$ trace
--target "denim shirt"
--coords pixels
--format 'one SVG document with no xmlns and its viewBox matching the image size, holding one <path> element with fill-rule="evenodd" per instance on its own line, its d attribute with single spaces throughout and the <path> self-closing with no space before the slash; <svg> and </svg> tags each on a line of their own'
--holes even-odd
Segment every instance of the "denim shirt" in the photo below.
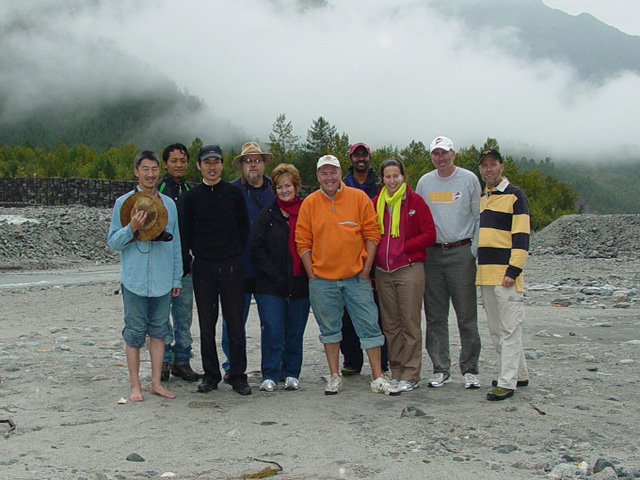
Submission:
<svg viewBox="0 0 640 480">
<path fill-rule="evenodd" d="M 133 241 L 134 235 L 129 226 L 122 226 L 120 222 L 120 210 L 125 200 L 137 190 L 134 190 L 118 198 L 115 203 L 107 240 L 109 247 L 120 252 L 121 262 L 121 272 L 120 281 L 124 287 L 136 295 L 144 297 L 161 297 L 170 292 L 172 288 L 182 288 L 181 280 L 183 272 L 180 236 L 177 219 L 177 210 L 174 201 L 166 195 L 159 194 L 162 201 L 168 212 L 167 232 L 173 235 L 173 240 L 169 242 L 153 241 Z"/>
</svg>

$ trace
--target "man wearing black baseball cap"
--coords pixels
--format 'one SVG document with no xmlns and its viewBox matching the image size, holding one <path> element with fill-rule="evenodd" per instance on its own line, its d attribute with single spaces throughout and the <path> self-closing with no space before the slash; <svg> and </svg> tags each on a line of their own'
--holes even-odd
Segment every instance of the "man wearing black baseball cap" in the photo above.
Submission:
<svg viewBox="0 0 640 480">
<path fill-rule="evenodd" d="M 250 395 L 251 391 L 245 372 L 247 363 L 246 352 L 246 339 L 242 316 L 244 305 L 244 282 L 242 266 L 242 251 L 249 234 L 249 223 L 246 204 L 240 189 L 221 179 L 223 156 L 219 146 L 209 145 L 200 148 L 197 165 L 203 179 L 202 183 L 186 192 L 184 199 L 184 227 L 185 239 L 193 257 L 193 282 L 201 333 L 201 351 L 204 375 L 198 390 L 203 393 L 216 389 L 222 378 L 216 347 L 215 334 L 219 311 L 219 299 L 226 322 L 230 346 L 229 382 L 235 391 L 242 395 Z"/>
<path fill-rule="evenodd" d="M 486 395 L 489 401 L 499 401 L 512 397 L 517 386 L 528 386 L 529 377 L 522 345 L 522 328 L 524 319 L 523 278 L 522 272 L 528 255 L 530 228 L 528 201 L 522 190 L 512 184 L 503 176 L 504 166 L 500 152 L 494 149 L 482 151 L 479 157 L 479 171 L 486 185 L 480 200 L 480 222 L 478 246 L 478 263 L 476 283 L 480 288 L 491 338 L 499 355 L 499 377 L 493 384 L 494 388 Z"/>
</svg>

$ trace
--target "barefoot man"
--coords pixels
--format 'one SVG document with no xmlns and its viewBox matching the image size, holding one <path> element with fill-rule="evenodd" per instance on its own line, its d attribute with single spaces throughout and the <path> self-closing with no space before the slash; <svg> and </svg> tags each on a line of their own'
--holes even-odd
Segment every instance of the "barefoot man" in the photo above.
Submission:
<svg viewBox="0 0 640 480">
<path fill-rule="evenodd" d="M 173 200 L 157 191 L 156 184 L 159 174 L 159 158 L 153 151 L 142 151 L 136 155 L 134 162 L 134 172 L 139 181 L 136 189 L 118 198 L 115 203 L 107 241 L 109 246 L 120 253 L 122 266 L 120 280 L 124 306 L 124 327 L 122 334 L 126 344 L 126 355 L 131 387 L 130 400 L 136 402 L 144 400 L 139 375 L 140 351 L 148 334 L 150 338 L 149 347 L 152 374 L 151 393 L 168 398 L 175 398 L 175 394 L 161 385 L 161 373 L 164 351 L 164 339 L 167 334 L 171 298 L 179 296 L 183 271 L 181 247 L 176 206 Z"/>
</svg>

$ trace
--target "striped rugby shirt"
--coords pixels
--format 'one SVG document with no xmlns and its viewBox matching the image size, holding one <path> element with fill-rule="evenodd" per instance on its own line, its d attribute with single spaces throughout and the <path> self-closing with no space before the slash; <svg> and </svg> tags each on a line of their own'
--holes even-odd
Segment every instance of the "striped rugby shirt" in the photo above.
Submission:
<svg viewBox="0 0 640 480">
<path fill-rule="evenodd" d="M 485 189 L 480 200 L 480 222 L 478 248 L 478 265 L 476 279 L 476 285 L 501 285 L 504 275 L 515 279 L 516 292 L 523 292 L 523 277 L 522 273 L 528 255 L 530 235 L 530 222 L 528 201 L 524 193 L 517 187 L 509 183 L 508 179 L 504 177 L 498 186 L 491 189 Z"/>
</svg>

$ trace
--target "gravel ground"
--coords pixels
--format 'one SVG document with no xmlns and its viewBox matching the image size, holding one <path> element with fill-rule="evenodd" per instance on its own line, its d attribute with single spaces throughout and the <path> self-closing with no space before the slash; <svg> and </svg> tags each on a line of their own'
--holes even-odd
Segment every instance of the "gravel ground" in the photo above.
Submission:
<svg viewBox="0 0 640 480">
<path fill-rule="evenodd" d="M 87 264 L 101 265 L 117 263 L 120 257 L 106 245 L 106 237 L 112 213 L 111 209 L 69 206 L 65 207 L 42 207 L 0 208 L 0 270 L 16 269 L 31 270 L 40 270 Z M 566 215 L 532 236 L 531 249 L 533 254 L 563 254 L 585 258 L 611 258 L 637 255 L 640 250 L 640 215 L 585 215 Z"/>
<path fill-rule="evenodd" d="M 251 308 L 247 333 L 249 381 L 255 393 L 241 398 L 226 385 L 206 395 L 197 393 L 194 385 L 172 377 L 167 385 L 178 394 L 173 401 L 146 393 L 144 403 L 117 404 L 129 391 L 122 338 L 122 302 L 117 282 L 39 287 L 17 287 L 3 292 L 0 307 L 0 420 L 11 420 L 17 428 L 0 421 L 0 479 L 132 480 L 141 478 L 226 479 L 244 478 L 269 466 L 255 459 L 274 461 L 283 467 L 277 479 L 521 479 L 540 478 L 597 480 L 640 477 L 640 414 L 639 379 L 635 366 L 640 360 L 640 258 L 614 241 L 615 256 L 604 249 L 609 238 L 638 243 L 637 216 L 576 216 L 559 221 L 535 235 L 533 252 L 525 268 L 527 288 L 524 341 L 532 382 L 505 402 L 487 402 L 484 397 L 497 371 L 497 358 L 489 337 L 483 311 L 479 309 L 479 324 L 483 347 L 480 360 L 481 390 L 465 390 L 454 362 L 452 383 L 438 389 L 421 388 L 394 398 L 370 393 L 368 367 L 358 376 L 345 379 L 343 392 L 334 397 L 323 396 L 326 362 L 312 315 L 305 336 L 305 355 L 299 392 L 260 392 L 260 329 L 255 307 Z M 43 221 L 37 225 L 0 225 L 3 262 L 10 267 L 39 266 L 37 251 L 45 248 L 57 266 L 75 264 L 77 256 L 90 263 L 118 261 L 101 252 L 111 211 L 81 208 L 29 208 L 0 210 L 0 215 L 18 215 Z M 451 351 L 455 363 L 460 346 L 453 314 L 450 319 Z M 197 314 L 194 319 L 194 367 L 201 372 Z M 43 225 L 57 225 L 55 245 L 39 245 L 49 229 Z M 142 351 L 142 383 L 151 381 L 147 351 Z M 422 377 L 424 382 L 432 367 L 424 352 Z M 26 239 L 32 246 L 19 256 L 14 252 Z M 594 244 L 581 247 L 585 235 L 593 235 Z M 84 239 L 71 247 L 66 244 L 72 238 Z M 551 253 L 554 248 L 572 249 L 560 254 Z"/>
</svg>

